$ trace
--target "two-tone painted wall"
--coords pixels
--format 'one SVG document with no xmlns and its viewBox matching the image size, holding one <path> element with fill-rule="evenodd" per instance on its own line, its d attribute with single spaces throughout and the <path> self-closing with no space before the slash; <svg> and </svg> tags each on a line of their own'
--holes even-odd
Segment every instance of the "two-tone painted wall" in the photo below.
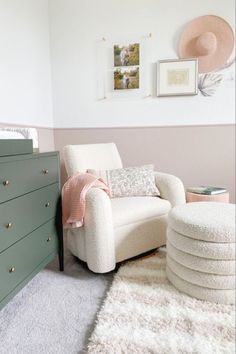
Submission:
<svg viewBox="0 0 236 354">
<path fill-rule="evenodd" d="M 197 1 L 181 0 L 128 0 L 124 4 L 116 0 L 32 0 L 0 0 L 0 125 L 24 125 L 41 127 L 39 133 L 41 150 L 62 149 L 65 144 L 108 142 L 113 141 L 117 143 L 125 166 L 153 162 L 158 170 L 175 174 L 182 178 L 186 186 L 204 184 L 220 185 L 229 189 L 233 202 L 235 193 L 235 132 L 234 81 L 227 81 L 221 86 L 213 97 L 185 97 L 111 100 L 101 101 L 96 100 L 97 75 L 96 70 L 96 42 L 105 36 L 110 42 L 124 39 L 137 38 L 152 33 L 148 48 L 148 59 L 149 67 L 147 91 L 152 92 L 155 78 L 155 63 L 160 59 L 177 57 L 176 50 L 179 37 L 185 24 L 197 16 L 212 14 L 224 17 L 234 29 L 235 4 L 233 0 L 201 0 Z"/>
</svg>

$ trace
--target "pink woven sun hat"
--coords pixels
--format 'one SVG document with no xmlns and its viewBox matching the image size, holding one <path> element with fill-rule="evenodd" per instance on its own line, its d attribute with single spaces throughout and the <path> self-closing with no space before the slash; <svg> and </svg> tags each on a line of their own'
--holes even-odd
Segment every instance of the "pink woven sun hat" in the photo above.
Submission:
<svg viewBox="0 0 236 354">
<path fill-rule="evenodd" d="M 199 73 L 203 73 L 208 72 L 222 68 L 229 58 L 232 53 L 234 46 L 234 33 L 231 27 L 223 18 L 212 15 L 205 15 L 197 18 L 187 24 L 180 38 L 178 52 L 180 58 L 191 58 L 195 57 L 198 58 Z"/>
</svg>

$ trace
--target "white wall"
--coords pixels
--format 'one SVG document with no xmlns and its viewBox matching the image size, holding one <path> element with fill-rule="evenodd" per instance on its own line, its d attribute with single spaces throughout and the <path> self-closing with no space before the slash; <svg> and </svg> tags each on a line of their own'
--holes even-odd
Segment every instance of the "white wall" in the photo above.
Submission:
<svg viewBox="0 0 236 354">
<path fill-rule="evenodd" d="M 54 122 L 56 127 L 104 127 L 127 126 L 189 125 L 222 124 L 234 123 L 234 82 L 229 82 L 220 88 L 215 96 L 208 98 L 200 96 L 130 100 L 114 101 L 115 100 L 96 101 L 95 96 L 97 82 L 95 68 L 96 41 L 104 37 L 111 41 L 120 38 L 130 38 L 144 36 L 150 32 L 154 35 L 150 41 L 149 58 L 150 65 L 160 59 L 176 57 L 176 45 L 185 24 L 189 21 L 201 15 L 212 14 L 218 15 L 224 18 L 234 27 L 235 0 L 128 0 L 124 1 L 112 0 L 49 0 L 51 29 L 54 106 Z"/>
<path fill-rule="evenodd" d="M 0 0 L 0 122 L 8 124 L 23 124 L 27 125 L 53 127 L 51 84 L 50 57 L 49 35 L 48 14 L 48 0 Z"/>
<path fill-rule="evenodd" d="M 234 0 L 126 0 L 125 2 L 113 0 L 0 0 L 0 123 L 20 124 L 49 127 L 98 127 L 135 126 L 227 124 L 234 123 L 234 82 L 228 83 L 221 87 L 215 96 L 210 98 L 200 97 L 181 97 L 111 101 L 95 101 L 97 80 L 95 63 L 96 41 L 105 36 L 110 42 L 119 38 L 138 38 L 152 32 L 153 35 L 148 52 L 150 72 L 153 64 L 159 59 L 176 57 L 175 47 L 185 23 L 198 16 L 206 14 L 215 14 L 223 17 L 234 27 Z M 52 65 L 53 86 L 54 124 L 53 120 L 51 86 L 51 65 Z M 51 41 L 51 64 L 50 62 L 50 39 Z M 49 21 L 51 37 L 49 39 Z"/>
</svg>

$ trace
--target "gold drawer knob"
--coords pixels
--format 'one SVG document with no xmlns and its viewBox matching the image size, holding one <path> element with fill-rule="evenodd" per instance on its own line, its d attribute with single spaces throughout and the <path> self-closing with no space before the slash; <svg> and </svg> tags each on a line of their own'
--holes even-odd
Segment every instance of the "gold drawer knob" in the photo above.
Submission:
<svg viewBox="0 0 236 354">
<path fill-rule="evenodd" d="M 9 268 L 9 273 L 14 273 L 16 269 L 15 269 L 14 265 L 13 267 Z"/>
<path fill-rule="evenodd" d="M 14 225 L 10 222 L 6 224 L 6 228 L 8 229 L 12 227 Z"/>
<path fill-rule="evenodd" d="M 49 172 L 49 170 L 48 169 L 44 169 L 43 172 L 43 174 L 48 174 Z"/>
<path fill-rule="evenodd" d="M 10 185 L 10 181 L 9 180 L 5 180 L 3 183 L 4 186 L 9 186 Z"/>
<path fill-rule="evenodd" d="M 47 238 L 47 242 L 49 242 L 53 239 L 50 237 L 49 237 Z"/>
<path fill-rule="evenodd" d="M 45 205 L 45 207 L 50 207 L 50 203 L 48 201 Z"/>
</svg>

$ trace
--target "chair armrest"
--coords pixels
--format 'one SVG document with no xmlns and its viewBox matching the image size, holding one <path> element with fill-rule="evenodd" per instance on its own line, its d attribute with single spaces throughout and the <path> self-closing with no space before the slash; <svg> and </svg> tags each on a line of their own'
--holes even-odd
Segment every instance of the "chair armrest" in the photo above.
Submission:
<svg viewBox="0 0 236 354">
<path fill-rule="evenodd" d="M 157 172 L 155 172 L 155 179 L 156 185 L 160 192 L 161 197 L 164 199 L 168 200 L 171 204 L 172 207 L 176 206 L 174 205 L 184 204 L 186 203 L 185 190 L 183 184 L 181 180 L 175 176 L 169 174 Z"/>
<path fill-rule="evenodd" d="M 114 231 L 110 197 L 102 190 L 98 188 L 91 188 L 86 195 L 86 206 L 84 222 L 86 251 L 87 262 L 89 269 L 95 272 L 103 273 L 108 272 L 114 269 L 116 264 L 115 257 L 115 252 Z"/>
</svg>

